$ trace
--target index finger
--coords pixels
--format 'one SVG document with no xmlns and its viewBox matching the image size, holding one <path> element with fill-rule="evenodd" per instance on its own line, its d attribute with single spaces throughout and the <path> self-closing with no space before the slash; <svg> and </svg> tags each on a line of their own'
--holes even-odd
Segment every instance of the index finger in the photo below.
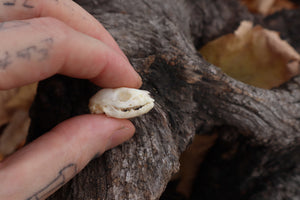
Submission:
<svg viewBox="0 0 300 200">
<path fill-rule="evenodd" d="M 109 46 L 110 46 L 123 56 L 126 57 L 124 53 L 120 49 L 118 45 L 113 38 L 103 26 L 91 15 L 81 7 L 77 4 L 71 0 L 0 0 L 0 22 L 15 20 L 20 20 L 41 17 L 52 17 L 57 19 L 72 27 L 74 29 L 78 31 L 100 40 Z"/>
<path fill-rule="evenodd" d="M 37 18 L 35 19 L 20 21 L 11 21 L 0 24 L 0 38 L 5 38 L 5 40 L 0 40 L 0 89 L 7 89 L 35 82 L 46 78 L 58 73 L 77 78 L 89 79 L 99 86 L 115 88 L 116 87 L 133 87 L 138 88 L 141 84 L 141 79 L 127 60 L 110 47 L 98 40 L 76 31 L 67 26 L 63 23 L 53 18 Z"/>
</svg>

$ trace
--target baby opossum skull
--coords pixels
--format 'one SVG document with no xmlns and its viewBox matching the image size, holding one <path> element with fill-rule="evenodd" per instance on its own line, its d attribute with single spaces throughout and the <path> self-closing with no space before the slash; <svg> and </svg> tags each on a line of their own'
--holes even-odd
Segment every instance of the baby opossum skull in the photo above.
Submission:
<svg viewBox="0 0 300 200">
<path fill-rule="evenodd" d="M 89 106 L 90 112 L 94 114 L 99 114 L 104 113 L 108 116 L 116 118 L 131 118 L 139 116 L 148 112 L 154 107 L 154 99 L 151 98 L 148 91 L 129 88 L 121 87 L 123 88 L 111 89 L 103 89 L 98 92 L 90 99 Z"/>
</svg>

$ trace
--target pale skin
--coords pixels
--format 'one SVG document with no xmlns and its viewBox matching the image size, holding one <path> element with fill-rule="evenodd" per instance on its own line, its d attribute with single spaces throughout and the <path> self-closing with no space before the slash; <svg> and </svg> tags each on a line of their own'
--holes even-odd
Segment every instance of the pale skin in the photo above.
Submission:
<svg viewBox="0 0 300 200">
<path fill-rule="evenodd" d="M 39 81 L 58 73 L 72 77 L 88 79 L 97 85 L 110 88 L 123 87 L 139 88 L 141 84 L 141 79 L 131 66 L 126 57 L 112 37 L 103 27 L 100 23 L 83 9 L 71 0 L 0 0 L 0 90 L 10 89 L 16 87 Z M 88 164 L 96 155 L 100 155 L 105 151 L 118 145 L 129 139 L 134 133 L 135 129 L 130 121 L 110 118 L 102 115 L 81 115 L 65 121 L 9 157 L 0 163 L 0 199 L 13 200 L 45 199 L 62 186 Z"/>
</svg>

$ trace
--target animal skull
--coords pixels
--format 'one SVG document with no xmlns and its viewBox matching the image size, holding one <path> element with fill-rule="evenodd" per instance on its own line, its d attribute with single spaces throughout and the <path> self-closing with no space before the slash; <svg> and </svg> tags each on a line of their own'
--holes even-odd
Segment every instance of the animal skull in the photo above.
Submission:
<svg viewBox="0 0 300 200">
<path fill-rule="evenodd" d="M 98 92 L 90 99 L 89 108 L 91 113 L 95 114 L 99 114 L 104 113 L 108 116 L 116 118 L 131 118 L 139 116 L 148 112 L 154 107 L 154 99 L 151 98 L 148 91 L 122 87 L 123 88 L 111 89 L 103 89 Z"/>
</svg>

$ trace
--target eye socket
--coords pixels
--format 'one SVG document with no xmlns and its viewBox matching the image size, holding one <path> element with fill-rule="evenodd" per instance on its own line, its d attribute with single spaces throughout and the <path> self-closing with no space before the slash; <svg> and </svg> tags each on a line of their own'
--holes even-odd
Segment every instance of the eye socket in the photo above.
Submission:
<svg viewBox="0 0 300 200">
<path fill-rule="evenodd" d="M 131 93 L 130 93 L 126 91 L 121 91 L 120 93 L 119 91 L 118 98 L 121 102 L 125 102 L 129 100 L 132 96 Z"/>
</svg>

